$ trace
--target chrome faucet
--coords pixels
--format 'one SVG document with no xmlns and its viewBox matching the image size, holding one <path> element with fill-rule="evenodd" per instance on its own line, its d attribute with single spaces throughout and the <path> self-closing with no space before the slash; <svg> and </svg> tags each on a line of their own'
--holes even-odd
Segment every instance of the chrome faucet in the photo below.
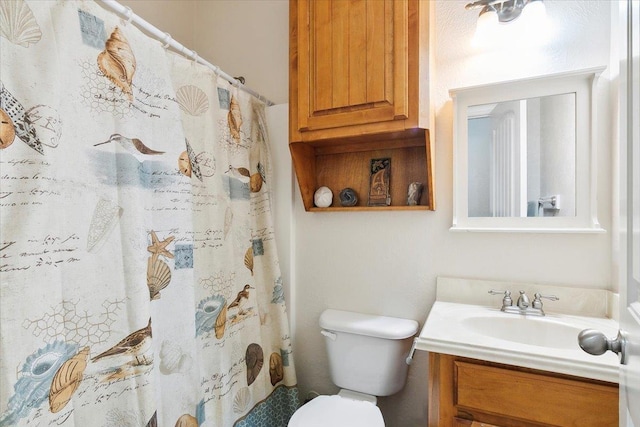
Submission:
<svg viewBox="0 0 640 427">
<path fill-rule="evenodd" d="M 520 295 L 517 301 L 517 306 L 520 310 L 524 310 L 528 309 L 530 305 L 530 301 L 528 297 L 525 292 L 521 290 L 519 291 Z"/>
<path fill-rule="evenodd" d="M 557 296 L 551 295 L 542 295 L 539 293 L 535 293 L 533 303 L 522 289 L 514 307 L 513 302 L 511 296 L 511 291 L 506 290 L 506 291 L 491 290 L 487 293 L 494 295 L 503 295 L 501 311 L 508 313 L 511 313 L 525 315 L 531 315 L 544 316 L 542 298 L 554 301 L 560 300 Z"/>
</svg>

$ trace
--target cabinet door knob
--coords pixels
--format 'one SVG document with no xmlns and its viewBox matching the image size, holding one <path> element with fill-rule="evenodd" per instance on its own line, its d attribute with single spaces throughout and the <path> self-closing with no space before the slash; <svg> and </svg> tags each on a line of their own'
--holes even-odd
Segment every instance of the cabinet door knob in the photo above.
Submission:
<svg viewBox="0 0 640 427">
<path fill-rule="evenodd" d="M 616 339 L 608 339 L 602 332 L 591 329 L 585 329 L 578 334 L 578 342 L 581 348 L 587 353 L 595 355 L 602 355 L 607 351 L 611 351 L 617 353 L 621 364 L 626 365 L 628 360 L 625 350 L 627 340 L 624 332 L 619 330 Z"/>
</svg>

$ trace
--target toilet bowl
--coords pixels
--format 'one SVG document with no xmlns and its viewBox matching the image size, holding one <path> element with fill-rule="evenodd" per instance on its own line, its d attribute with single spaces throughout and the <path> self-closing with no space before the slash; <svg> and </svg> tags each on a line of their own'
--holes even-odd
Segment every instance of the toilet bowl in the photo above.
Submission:
<svg viewBox="0 0 640 427">
<path fill-rule="evenodd" d="M 375 403 L 375 396 L 373 403 L 370 399 L 362 400 L 357 398 L 353 392 L 342 390 L 336 395 L 322 395 L 315 398 L 296 411 L 289 422 L 288 427 L 384 427 L 385 424 L 380 410 Z"/>
<path fill-rule="evenodd" d="M 406 361 L 411 347 L 412 337 L 417 333 L 418 323 L 412 320 L 327 309 L 321 315 L 319 321 L 326 346 L 331 377 L 334 384 L 342 388 L 337 395 L 327 395 L 319 396 L 304 405 L 295 412 L 289 422 L 288 427 L 384 427 L 385 423 L 380 410 L 376 405 L 378 396 L 388 396 L 396 393 L 404 387 L 408 367 Z"/>
</svg>

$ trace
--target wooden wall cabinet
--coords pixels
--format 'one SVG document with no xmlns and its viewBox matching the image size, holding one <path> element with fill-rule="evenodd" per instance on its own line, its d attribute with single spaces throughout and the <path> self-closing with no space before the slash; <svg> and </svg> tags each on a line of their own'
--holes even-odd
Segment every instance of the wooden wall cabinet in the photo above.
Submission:
<svg viewBox="0 0 640 427">
<path fill-rule="evenodd" d="M 290 0 L 290 107 L 289 122 L 290 149 L 306 211 L 314 210 L 313 195 L 318 186 L 328 186 L 334 193 L 334 205 L 327 210 L 340 210 L 338 192 L 345 187 L 353 188 L 359 195 L 359 206 L 343 209 L 434 209 L 430 134 L 428 130 L 433 121 L 429 101 L 429 2 L 421 0 Z M 391 206 L 369 208 L 367 204 L 369 184 L 369 163 L 371 158 L 391 157 Z M 407 186 L 415 180 L 424 184 L 423 196 L 418 206 L 406 207 Z"/>
<path fill-rule="evenodd" d="M 618 427 L 618 385 L 599 381 L 535 370 L 436 353 L 429 353 L 429 427 L 460 427 L 465 426 L 514 427 Z"/>
</svg>

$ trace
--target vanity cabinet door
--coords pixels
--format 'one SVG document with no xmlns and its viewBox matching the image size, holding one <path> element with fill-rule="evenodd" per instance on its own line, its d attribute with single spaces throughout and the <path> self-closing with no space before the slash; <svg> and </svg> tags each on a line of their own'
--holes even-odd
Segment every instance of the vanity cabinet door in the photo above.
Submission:
<svg viewBox="0 0 640 427">
<path fill-rule="evenodd" d="M 568 425 L 600 427 L 617 425 L 618 392 L 617 388 L 576 379 L 562 378 L 536 372 L 526 372 L 494 366 L 488 366 L 460 361 L 454 362 L 455 404 L 459 409 L 472 413 L 479 411 L 515 419 L 531 421 L 545 425 Z"/>
<path fill-rule="evenodd" d="M 493 426 L 508 427 L 618 427 L 618 385 L 570 376 L 430 352 L 429 365 L 429 427 L 489 427 Z"/>
</svg>

